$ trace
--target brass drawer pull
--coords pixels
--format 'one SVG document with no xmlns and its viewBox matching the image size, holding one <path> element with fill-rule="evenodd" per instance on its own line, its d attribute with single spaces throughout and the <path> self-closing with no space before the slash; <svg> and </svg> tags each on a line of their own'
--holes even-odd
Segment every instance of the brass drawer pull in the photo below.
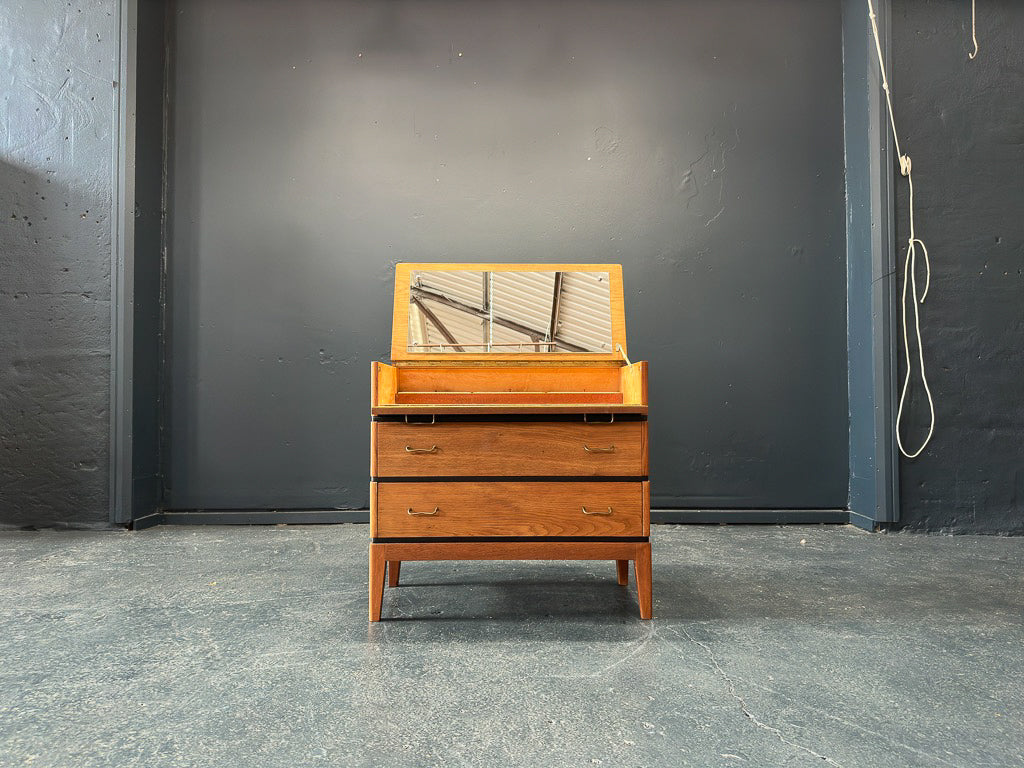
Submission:
<svg viewBox="0 0 1024 768">
<path fill-rule="evenodd" d="M 608 507 L 607 511 L 588 511 L 585 505 L 582 509 L 583 514 L 587 515 L 608 516 L 613 514 L 613 510 L 611 506 Z"/>
<path fill-rule="evenodd" d="M 436 453 L 438 450 L 438 446 L 435 444 L 428 448 L 413 448 L 410 446 L 406 446 L 405 449 L 406 452 L 412 454 L 425 454 Z"/>
<path fill-rule="evenodd" d="M 439 511 L 439 507 L 435 507 L 433 511 L 427 512 L 420 511 L 420 512 L 414 511 L 411 507 L 406 509 L 409 516 L 434 516 L 438 515 Z"/>
<path fill-rule="evenodd" d="M 413 426 L 432 425 L 436 423 L 436 415 L 432 414 L 430 416 L 430 421 L 418 420 L 414 419 L 410 419 L 410 415 L 405 415 L 404 419 L 406 424 Z"/>
<path fill-rule="evenodd" d="M 613 453 L 616 449 L 615 445 L 611 445 L 607 448 L 592 448 L 585 444 L 584 445 L 584 450 L 589 453 Z"/>
</svg>

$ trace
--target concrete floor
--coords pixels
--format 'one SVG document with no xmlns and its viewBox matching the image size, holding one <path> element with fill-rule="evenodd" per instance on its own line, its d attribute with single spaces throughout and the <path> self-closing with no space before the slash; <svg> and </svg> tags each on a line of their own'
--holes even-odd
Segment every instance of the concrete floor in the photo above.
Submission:
<svg viewBox="0 0 1024 768">
<path fill-rule="evenodd" d="M 1024 539 L 867 534 L 845 527 L 657 527 L 654 531 L 654 622 L 639 621 L 633 590 L 616 586 L 613 563 L 407 563 L 402 586 L 385 594 L 385 623 L 366 624 L 366 525 L 313 527 L 160 528 L 143 532 L 6 532 L 0 538 L 0 766 L 216 766 L 592 766 L 1024 766 Z"/>
</svg>

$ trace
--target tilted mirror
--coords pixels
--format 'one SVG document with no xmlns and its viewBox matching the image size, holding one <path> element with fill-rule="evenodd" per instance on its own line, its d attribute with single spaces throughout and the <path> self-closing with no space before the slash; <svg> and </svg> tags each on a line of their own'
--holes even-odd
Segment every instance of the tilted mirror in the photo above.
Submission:
<svg viewBox="0 0 1024 768">
<path fill-rule="evenodd" d="M 408 353 L 613 353 L 610 273 L 597 271 L 506 271 L 414 270 L 410 272 Z"/>
</svg>

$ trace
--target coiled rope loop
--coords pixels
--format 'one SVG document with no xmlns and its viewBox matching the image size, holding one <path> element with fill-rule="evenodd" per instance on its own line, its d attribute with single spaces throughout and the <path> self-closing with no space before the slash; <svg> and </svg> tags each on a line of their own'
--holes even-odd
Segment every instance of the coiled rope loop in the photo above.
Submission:
<svg viewBox="0 0 1024 768">
<path fill-rule="evenodd" d="M 909 191 L 909 236 L 904 262 L 901 311 L 905 373 L 896 420 L 896 439 L 900 452 L 908 458 L 915 458 L 922 453 L 933 435 L 935 426 L 935 411 L 933 398 L 927 380 L 922 342 L 919 307 L 925 300 L 930 286 L 930 263 L 927 248 L 922 240 L 916 236 L 914 212 L 914 190 L 911 158 L 901 152 L 883 54 L 872 0 L 867 0 L 869 14 L 894 143 L 899 162 L 901 174 L 908 179 Z M 913 325 L 916 338 L 920 376 L 929 406 L 930 420 L 927 434 L 917 450 L 910 452 L 904 446 L 901 433 L 901 428 L 906 400 L 910 386 L 912 365 L 907 318 L 908 288 L 911 296 L 910 302 L 913 307 Z M 923 258 L 925 273 L 925 283 L 922 293 L 918 295 L 916 275 L 919 246 Z"/>
</svg>

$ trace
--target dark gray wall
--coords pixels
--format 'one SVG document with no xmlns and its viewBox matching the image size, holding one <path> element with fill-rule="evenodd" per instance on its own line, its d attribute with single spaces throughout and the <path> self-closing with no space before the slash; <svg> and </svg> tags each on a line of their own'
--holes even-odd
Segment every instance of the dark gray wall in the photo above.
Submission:
<svg viewBox="0 0 1024 768">
<path fill-rule="evenodd" d="M 1008 0 L 978 2 L 979 56 L 972 62 L 966 56 L 971 50 L 970 3 L 893 0 L 893 84 L 904 149 L 913 159 L 918 234 L 927 244 L 932 262 L 932 288 L 922 309 L 925 357 L 937 408 L 936 435 L 922 457 L 901 463 L 902 522 L 916 529 L 1024 533 L 1024 241 L 1024 20 L 1024 4 Z M 896 207 L 897 243 L 906 242 L 906 183 L 899 181 Z M 915 424 L 926 424 L 925 404 L 915 400 Z"/>
<path fill-rule="evenodd" d="M 239 154 L 222 172 L 251 157 L 250 179 L 273 187 L 247 201 L 245 182 L 231 189 L 258 268 L 266 262 L 298 306 L 289 308 L 264 290 L 234 301 L 238 324 L 264 325 L 269 365 L 241 367 L 276 387 L 263 401 L 287 401 L 275 418 L 306 442 L 280 472 L 318 495 L 289 499 L 268 481 L 250 498 L 227 498 L 253 476 L 233 480 L 222 503 L 365 505 L 366 363 L 387 351 L 391 262 L 400 258 L 605 258 L 626 263 L 632 350 L 654 361 L 656 502 L 682 505 L 715 499 L 715 487 L 745 465 L 762 471 L 734 484 L 738 497 L 784 504 L 773 471 L 790 478 L 804 467 L 813 504 L 837 505 L 831 446 L 834 430 L 815 396 L 803 420 L 796 402 L 810 394 L 824 399 L 836 383 L 810 374 L 837 368 L 835 359 L 799 360 L 794 345 L 765 344 L 764 307 L 827 334 L 830 317 L 779 299 L 785 281 L 802 282 L 798 240 L 811 245 L 801 256 L 816 270 L 823 245 L 837 247 L 827 178 L 796 173 L 829 146 L 797 151 L 797 140 L 824 141 L 837 132 L 832 110 L 812 100 L 810 87 L 832 83 L 826 61 L 838 37 L 831 8 L 793 2 L 772 8 L 681 2 L 686 18 L 653 39 L 637 19 L 608 22 L 616 6 L 606 4 L 588 30 L 570 29 L 559 12 L 528 30 L 521 59 L 505 46 L 483 97 L 472 94 L 442 32 L 402 31 L 407 10 L 369 25 L 370 5 L 348 9 L 335 31 L 321 29 L 308 2 L 287 19 L 313 37 L 307 61 L 268 61 L 247 79 L 233 122 Z M 38 2 L 0 6 L 4 60 L 0 136 L 0 525 L 105 524 L 108 504 L 111 140 L 117 2 Z M 1020 208 L 1022 8 L 1009 0 L 979 3 L 980 58 L 969 63 L 969 4 L 894 0 L 894 80 L 907 148 L 915 158 L 920 228 L 935 258 L 935 287 L 924 308 L 926 351 L 939 408 L 938 435 L 922 459 L 902 465 L 903 519 L 914 528 L 1021 532 L 1021 266 L 1024 244 Z M 245 6 L 259 29 L 231 29 L 224 3 L 211 3 L 222 21 L 203 44 L 248 40 L 278 60 L 296 43 L 269 33 L 270 3 Z M 293 113 L 265 113 L 260 77 L 274 67 L 277 93 L 311 81 L 328 101 L 293 93 L 281 103 Z M 429 96 L 446 93 L 455 118 L 486 112 L 492 123 L 462 122 L 432 145 L 431 126 L 451 127 Z M 559 48 L 592 51 L 571 92 L 556 67 Z M 370 72 L 350 69 L 350 46 L 322 61 L 323 46 L 337 39 L 377 54 Z M 746 284 L 736 279 L 737 266 L 757 267 L 756 254 L 769 254 L 780 274 L 767 285 L 750 269 Z M 275 318 L 303 329 L 299 355 L 275 362 L 288 341 Z M 766 355 L 789 351 L 777 367 L 740 365 L 758 341 Z M 577 131 L 558 145 L 543 133 L 547 113 Z M 525 118 L 499 110 L 506 96 L 535 97 Z M 240 469 L 233 456 L 214 453 L 212 483 Z M 495 49 L 478 19 L 463 52 Z M 762 413 L 754 393 L 764 388 L 773 404 L 791 386 L 779 412 Z M 306 158 L 294 187 L 281 149 Z M 281 219 L 288 228 L 277 249 L 259 240 Z M 659 315 L 687 326 L 666 338 L 656 334 Z M 156 227 L 145 191 L 140 196 L 140 226 Z M 193 399 L 224 391 L 197 377 Z M 441 46 L 434 75 L 414 66 Z M 323 135 L 290 135 L 289 126 L 319 126 Z M 304 258 L 278 266 L 266 255 L 275 251 Z M 324 280 L 330 287 L 310 292 L 288 284 Z M 729 383 L 740 392 L 728 404 L 714 396 Z M 770 419 L 788 422 L 759 442 Z M 239 455 L 260 453 L 263 446 L 238 443 Z M 428 188 L 434 177 L 448 183 L 442 196 Z M 822 294 L 814 306 L 833 307 L 837 296 Z M 769 224 L 752 236 L 751 220 L 759 215 Z M 539 38 L 547 39 L 550 57 L 538 56 Z M 795 448 L 811 432 L 823 442 Z M 465 187 L 466 201 L 450 188 L 456 179 Z M 429 175 L 443 161 L 452 176 Z M 608 47 L 595 64 L 595 39 Z M 748 424 L 729 414 L 740 403 Z M 136 356 L 152 352 L 137 336 Z M 820 228 L 797 238 L 800 223 Z M 509 6 L 494 18 L 511 25 Z M 905 192 L 897 216 L 904 227 Z M 381 129 L 379 113 L 395 114 Z M 676 36 L 675 54 L 662 39 Z M 267 459 L 256 470 L 279 469 Z"/>
<path fill-rule="evenodd" d="M 113 0 L 68 3 L 51 0 L 0 4 L 0 94 L 0 319 L 0 525 L 105 525 L 109 515 L 109 442 L 111 195 L 113 97 L 118 41 Z"/>
<path fill-rule="evenodd" d="M 624 263 L 631 357 L 650 359 L 655 506 L 838 508 L 847 504 L 846 300 L 840 3 L 805 0 L 651 3 L 430 2 L 408 3 L 179 1 L 175 21 L 171 186 L 168 505 L 175 508 L 367 506 L 368 362 L 388 356 L 393 264 L 401 260 L 607 261 Z"/>
<path fill-rule="evenodd" d="M 165 89 L 166 5 L 162 0 L 139 0 L 137 26 L 138 55 L 135 110 L 136 128 L 134 247 L 134 284 L 132 376 L 132 519 L 154 512 L 162 502 L 160 408 L 163 400 L 162 383 L 162 306 L 162 252 Z"/>
</svg>

